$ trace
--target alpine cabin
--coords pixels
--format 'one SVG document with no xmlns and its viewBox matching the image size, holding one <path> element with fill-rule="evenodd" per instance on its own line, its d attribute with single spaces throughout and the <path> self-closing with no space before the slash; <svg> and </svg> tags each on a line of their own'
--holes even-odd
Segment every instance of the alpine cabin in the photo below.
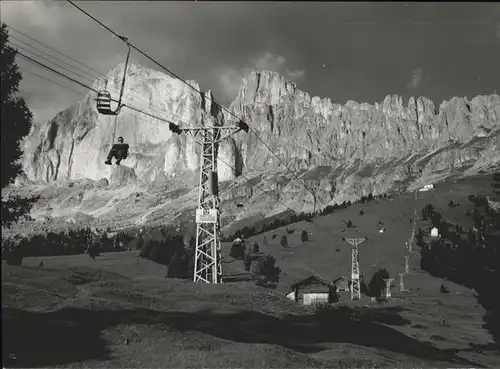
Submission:
<svg viewBox="0 0 500 369">
<path fill-rule="evenodd" d="M 312 305 L 322 303 L 336 302 L 336 285 L 316 276 L 311 276 L 290 286 L 293 291 L 287 294 L 288 298 L 296 302 L 306 305 Z"/>
<path fill-rule="evenodd" d="M 348 278 L 344 277 L 339 277 L 332 282 L 336 287 L 336 291 L 339 292 L 350 292 L 351 288 L 351 282 Z"/>
</svg>

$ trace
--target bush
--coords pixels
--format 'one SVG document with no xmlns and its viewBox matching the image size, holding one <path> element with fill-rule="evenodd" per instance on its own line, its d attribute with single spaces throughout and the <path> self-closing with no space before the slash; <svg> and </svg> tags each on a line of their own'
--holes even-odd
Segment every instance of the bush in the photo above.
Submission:
<svg viewBox="0 0 500 369">
<path fill-rule="evenodd" d="M 308 232 L 305 230 L 303 230 L 301 234 L 301 241 L 303 242 L 307 242 L 309 240 L 308 236 Z"/>
<path fill-rule="evenodd" d="M 88 255 L 93 259 L 98 256 L 100 255 L 99 248 L 98 244 L 94 243 L 90 245 L 89 246 L 87 250 Z"/>
<path fill-rule="evenodd" d="M 433 207 L 431 204 L 427 204 L 422 210 L 421 212 L 421 216 L 422 220 L 426 220 L 430 218 L 432 214 L 436 213 L 435 212 Z"/>
<path fill-rule="evenodd" d="M 364 215 L 364 211 L 362 210 L 360 210 L 359 215 L 362 216 Z"/>
<path fill-rule="evenodd" d="M 275 266 L 276 261 L 274 257 L 270 255 L 264 255 L 258 259 L 254 266 L 253 271 L 254 277 L 258 278 L 257 284 L 261 286 L 268 287 L 270 283 L 272 285 L 276 285 L 279 281 L 281 270 L 280 268 Z"/>
<path fill-rule="evenodd" d="M 185 276 L 186 272 L 182 258 L 184 253 L 184 250 L 180 250 L 175 252 L 167 266 L 167 272 L 166 274 L 167 278 L 182 278 Z"/>
<path fill-rule="evenodd" d="M 351 220 L 347 220 L 349 221 L 346 223 L 347 228 L 352 228 L 353 226 L 353 222 Z"/>
<path fill-rule="evenodd" d="M 259 246 L 257 242 L 256 241 L 253 245 L 252 252 L 255 253 L 259 253 Z"/>
<path fill-rule="evenodd" d="M 373 275 L 368 287 L 369 292 L 370 296 L 375 297 L 380 297 L 385 288 L 386 284 L 385 285 L 384 279 L 391 277 L 386 269 L 379 269 Z"/>
<path fill-rule="evenodd" d="M 284 234 L 281 238 L 281 239 L 280 243 L 282 247 L 287 248 L 288 246 L 287 236 L 285 235 Z"/>
<path fill-rule="evenodd" d="M 7 199 L 1 198 L 1 226 L 7 228 L 18 221 L 22 218 L 29 218 L 29 212 L 33 206 L 35 202 L 39 200 L 40 196 L 28 198 L 12 197 Z"/>
<path fill-rule="evenodd" d="M 268 245 L 268 241 L 266 236 L 264 236 L 262 241 L 263 245 L 267 247 Z"/>
<path fill-rule="evenodd" d="M 14 246 L 7 250 L 5 259 L 7 264 L 10 265 L 14 265 L 18 266 L 22 264 L 23 256 L 22 250 L 20 246 Z"/>
<path fill-rule="evenodd" d="M 178 252 L 182 255 L 184 246 L 183 241 L 183 237 L 178 235 L 168 237 L 165 241 L 160 241 L 148 240 L 140 251 L 139 256 L 166 266 L 169 265 L 175 253 Z"/>
<path fill-rule="evenodd" d="M 236 259 L 242 259 L 244 258 L 245 248 L 245 244 L 242 242 L 234 242 L 231 247 L 230 254 L 230 256 Z"/>
<path fill-rule="evenodd" d="M 275 234 L 273 234 L 272 237 L 272 239 L 276 239 L 277 235 Z"/>
</svg>

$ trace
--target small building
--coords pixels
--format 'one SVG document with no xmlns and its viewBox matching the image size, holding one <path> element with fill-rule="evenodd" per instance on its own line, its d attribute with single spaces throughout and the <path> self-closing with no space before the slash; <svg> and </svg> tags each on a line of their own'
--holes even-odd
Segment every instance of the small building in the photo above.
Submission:
<svg viewBox="0 0 500 369">
<path fill-rule="evenodd" d="M 439 232 L 437 228 L 435 227 L 434 226 L 431 230 L 430 236 L 431 235 L 433 237 L 439 237 Z"/>
<path fill-rule="evenodd" d="M 427 191 L 431 190 L 435 188 L 434 184 L 426 184 L 428 185 L 424 185 L 424 187 L 418 190 L 421 192 L 426 191 Z"/>
<path fill-rule="evenodd" d="M 382 227 L 383 228 L 379 228 L 379 233 L 385 233 L 386 231 L 386 229 Z"/>
<path fill-rule="evenodd" d="M 335 301 L 336 293 L 336 285 L 316 276 L 311 276 L 290 286 L 293 291 L 287 294 L 287 297 L 293 301 L 307 305 L 311 305 L 321 303 L 327 303 Z"/>
<path fill-rule="evenodd" d="M 348 278 L 344 277 L 339 277 L 332 282 L 336 287 L 336 291 L 339 292 L 350 292 L 351 288 L 351 282 Z"/>
</svg>

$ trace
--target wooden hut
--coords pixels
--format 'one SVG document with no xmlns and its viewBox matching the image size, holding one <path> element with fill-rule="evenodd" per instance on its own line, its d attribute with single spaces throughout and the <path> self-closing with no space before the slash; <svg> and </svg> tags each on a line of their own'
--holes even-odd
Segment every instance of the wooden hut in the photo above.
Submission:
<svg viewBox="0 0 500 369">
<path fill-rule="evenodd" d="M 336 287 L 337 292 L 349 292 L 351 288 L 351 282 L 348 278 L 344 277 L 339 277 L 332 282 Z"/>
<path fill-rule="evenodd" d="M 321 303 L 325 303 L 334 302 L 336 299 L 336 287 L 334 284 L 322 279 L 322 278 L 315 276 L 311 276 L 294 284 L 291 287 L 293 291 L 287 294 L 287 297 L 296 302 L 306 305 L 311 305 Z"/>
</svg>

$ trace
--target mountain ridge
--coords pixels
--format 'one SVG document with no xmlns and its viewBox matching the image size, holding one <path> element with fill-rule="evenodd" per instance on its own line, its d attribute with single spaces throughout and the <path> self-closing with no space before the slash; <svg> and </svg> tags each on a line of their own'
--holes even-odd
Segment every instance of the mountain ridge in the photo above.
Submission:
<svg viewBox="0 0 500 369">
<path fill-rule="evenodd" d="M 500 95 L 478 95 L 470 100 L 456 97 L 440 104 L 438 109 L 428 97 L 410 98 L 406 107 L 399 95 L 388 95 L 379 103 L 372 104 L 349 101 L 345 105 L 333 103 L 329 98 L 314 97 L 300 90 L 295 83 L 272 71 L 254 71 L 244 78 L 236 98 L 228 108 L 231 114 L 216 108 L 211 91 L 199 94 L 182 82 L 160 72 L 131 63 L 128 70 L 123 103 L 145 110 L 151 114 L 178 122 L 182 126 L 228 125 L 236 123 L 235 116 L 247 122 L 257 134 L 240 132 L 222 143 L 219 150 L 218 172 L 222 188 L 230 188 L 221 193 L 222 208 L 228 218 L 237 220 L 245 217 L 273 215 L 291 206 L 298 211 L 314 211 L 329 204 L 352 200 L 368 194 L 410 190 L 427 183 L 440 181 L 451 176 L 469 175 L 496 170 L 500 161 Z M 90 92 L 83 100 L 63 111 L 50 121 L 36 126 L 24 141 L 23 166 L 26 176 L 17 180 L 18 185 L 37 187 L 49 185 L 58 188 L 74 181 L 85 183 L 84 195 L 74 210 L 95 217 L 106 218 L 111 222 L 118 206 L 128 214 L 127 224 L 141 224 L 160 221 L 167 211 L 196 206 L 200 146 L 185 135 L 171 134 L 166 123 L 124 108 L 117 119 L 116 137 L 123 136 L 130 146 L 130 154 L 119 169 L 103 165 L 114 132 L 114 117 L 99 116 Z M 59 207 L 59 211 L 45 211 L 42 206 L 36 208 L 35 213 L 40 216 L 68 217 L 66 198 L 55 199 L 51 207 Z M 107 87 L 113 96 L 118 94 L 124 65 L 119 65 L 107 75 Z M 136 193 L 150 193 L 149 205 L 133 209 L 130 203 Z M 234 202 L 248 187 L 251 191 L 244 209 L 235 209 Z M 181 200 L 168 199 L 167 192 L 184 188 L 188 190 Z M 93 88 L 102 89 L 104 80 L 94 82 Z M 198 91 L 200 86 L 194 81 L 189 82 Z M 275 204 L 269 203 L 269 194 L 276 200 Z M 253 180 L 250 184 L 237 174 Z M 268 194 L 261 193 L 258 188 L 264 189 Z"/>
</svg>

